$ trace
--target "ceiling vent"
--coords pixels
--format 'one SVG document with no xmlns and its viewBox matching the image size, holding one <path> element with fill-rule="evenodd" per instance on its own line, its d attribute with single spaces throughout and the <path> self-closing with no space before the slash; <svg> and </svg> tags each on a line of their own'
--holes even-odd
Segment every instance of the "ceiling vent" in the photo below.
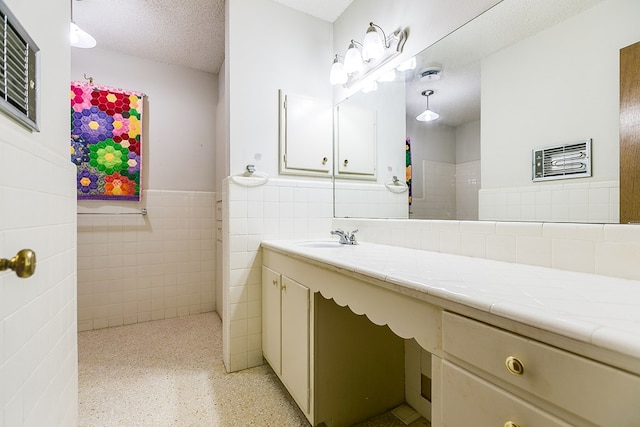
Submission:
<svg viewBox="0 0 640 427">
<path fill-rule="evenodd" d="M 429 67 L 425 69 L 420 72 L 420 81 L 428 81 L 439 80 L 441 76 L 442 70 L 440 67 L 434 67 L 436 66 L 432 67 Z"/>
<path fill-rule="evenodd" d="M 565 179 L 570 178 L 591 177 L 591 140 L 589 139 L 563 145 L 559 145 L 538 149 L 532 150 L 532 181 L 538 181 Z"/>
</svg>

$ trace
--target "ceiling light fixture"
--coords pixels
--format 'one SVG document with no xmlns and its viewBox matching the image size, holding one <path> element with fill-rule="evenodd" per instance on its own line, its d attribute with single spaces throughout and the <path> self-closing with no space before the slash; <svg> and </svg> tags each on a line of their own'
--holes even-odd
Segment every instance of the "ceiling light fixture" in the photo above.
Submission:
<svg viewBox="0 0 640 427">
<path fill-rule="evenodd" d="M 435 120 L 439 118 L 439 114 L 429 109 L 429 96 L 434 94 L 434 90 L 424 90 L 421 94 L 427 98 L 426 103 L 426 110 L 416 117 L 416 120 L 421 121 L 430 121 Z"/>
<path fill-rule="evenodd" d="M 93 37 L 88 33 L 80 28 L 73 20 L 73 1 L 75 0 L 70 0 L 71 4 L 71 11 L 70 34 L 70 44 L 72 47 L 85 48 L 91 48 L 95 47 L 97 43 L 94 37 Z"/>
<path fill-rule="evenodd" d="M 365 35 L 364 42 L 362 43 L 352 39 L 345 54 L 343 63 L 340 63 L 339 55 L 335 55 L 330 74 L 330 82 L 334 85 L 340 84 L 349 87 L 380 69 L 381 74 L 384 70 L 380 68 L 386 64 L 393 58 L 401 54 L 408 35 L 405 30 L 397 30 L 388 36 L 380 26 L 370 22 Z"/>
</svg>

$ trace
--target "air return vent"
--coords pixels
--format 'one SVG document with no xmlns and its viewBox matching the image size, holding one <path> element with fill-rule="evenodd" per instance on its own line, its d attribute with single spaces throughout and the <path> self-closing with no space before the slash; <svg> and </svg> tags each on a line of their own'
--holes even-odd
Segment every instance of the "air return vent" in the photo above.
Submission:
<svg viewBox="0 0 640 427">
<path fill-rule="evenodd" d="M 36 81 L 38 48 L 24 29 L 10 12 L 2 0 L 0 0 L 0 109 L 24 125 L 34 130 L 38 130 L 37 105 L 37 86 Z"/>
<path fill-rule="evenodd" d="M 532 181 L 538 181 L 565 179 L 570 178 L 587 177 L 591 177 L 591 140 L 589 139 L 563 145 L 552 146 L 540 149 L 534 149 L 532 153 Z"/>
</svg>

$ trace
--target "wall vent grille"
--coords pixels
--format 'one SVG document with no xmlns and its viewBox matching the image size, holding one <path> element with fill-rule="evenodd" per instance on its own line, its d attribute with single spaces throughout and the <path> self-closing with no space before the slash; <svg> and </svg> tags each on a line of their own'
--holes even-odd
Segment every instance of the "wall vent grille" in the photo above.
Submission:
<svg viewBox="0 0 640 427">
<path fill-rule="evenodd" d="M 38 48 L 24 29 L 10 12 L 4 3 L 0 0 L 0 110 L 32 129 L 38 131 L 37 118 L 37 86 L 36 81 Z"/>
<path fill-rule="evenodd" d="M 589 139 L 563 145 L 559 145 L 538 149 L 532 150 L 532 181 L 554 180 L 572 178 L 587 177 L 591 177 L 591 140 Z"/>
</svg>

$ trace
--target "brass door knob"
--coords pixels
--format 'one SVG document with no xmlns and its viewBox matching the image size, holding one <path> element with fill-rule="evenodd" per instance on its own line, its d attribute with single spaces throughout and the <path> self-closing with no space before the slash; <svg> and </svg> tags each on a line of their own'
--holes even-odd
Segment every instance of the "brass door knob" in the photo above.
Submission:
<svg viewBox="0 0 640 427">
<path fill-rule="evenodd" d="M 505 364 L 507 369 L 511 374 L 516 375 L 523 375 L 524 371 L 524 365 L 520 360 L 515 357 L 511 356 L 510 356 L 505 360 Z"/>
<path fill-rule="evenodd" d="M 35 252 L 29 249 L 22 249 L 12 258 L 10 260 L 6 259 L 0 259 L 0 272 L 9 269 L 15 272 L 18 277 L 23 278 L 28 278 L 34 274 L 36 266 L 36 257 Z"/>
<path fill-rule="evenodd" d="M 519 427 L 519 425 L 512 421 L 508 421 L 504 423 L 504 427 Z"/>
</svg>

